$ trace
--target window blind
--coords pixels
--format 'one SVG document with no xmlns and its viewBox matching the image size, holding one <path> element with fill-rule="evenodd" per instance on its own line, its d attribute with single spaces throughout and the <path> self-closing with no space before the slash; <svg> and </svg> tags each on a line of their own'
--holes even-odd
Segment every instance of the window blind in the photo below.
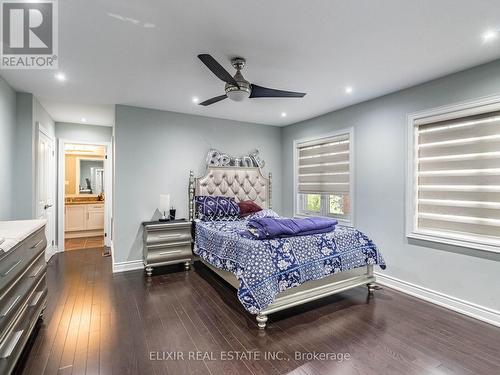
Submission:
<svg viewBox="0 0 500 375">
<path fill-rule="evenodd" d="M 497 241 L 500 237 L 500 111 L 475 116 L 435 123 L 417 125 L 416 131 L 417 137 L 416 145 L 418 149 L 417 166 L 417 208 L 416 217 L 418 229 L 451 233 L 466 238 L 482 236 Z"/>
<path fill-rule="evenodd" d="M 349 134 L 345 134 L 327 138 L 312 142 L 302 143 L 298 145 L 298 192 L 304 194 L 344 194 L 349 192 Z"/>
</svg>

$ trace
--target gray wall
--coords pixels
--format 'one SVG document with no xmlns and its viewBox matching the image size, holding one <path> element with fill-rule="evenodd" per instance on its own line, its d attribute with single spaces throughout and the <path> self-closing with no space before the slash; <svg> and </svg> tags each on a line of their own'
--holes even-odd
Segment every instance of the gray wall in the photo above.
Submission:
<svg viewBox="0 0 500 375">
<path fill-rule="evenodd" d="M 0 77 L 0 181 L 2 181 L 0 184 L 0 220 L 9 220 L 13 218 L 14 210 L 14 174 L 15 170 L 14 165 L 15 158 L 16 120 L 16 96 L 15 92 L 4 79 Z"/>
<path fill-rule="evenodd" d="M 33 96 L 34 116 L 33 121 L 34 125 L 38 122 L 45 128 L 46 128 L 51 136 L 55 136 L 55 123 L 49 114 L 37 99 L 37 98 Z"/>
<path fill-rule="evenodd" d="M 35 169 L 34 160 L 34 127 L 33 118 L 34 114 L 33 101 L 33 95 L 25 93 L 17 93 L 16 98 L 17 119 L 16 140 L 16 146 L 15 177 L 14 181 L 15 185 L 15 219 L 29 219 L 33 217 L 34 187 L 34 173 Z"/>
<path fill-rule="evenodd" d="M 422 241 L 409 243 L 405 236 L 405 179 L 407 114 L 413 112 L 494 94 L 500 94 L 500 60 L 424 84 L 419 86 L 395 93 L 283 128 L 282 135 L 283 185 L 293 187 L 293 140 L 324 134 L 340 128 L 354 127 L 355 169 L 355 226 L 373 238 L 385 256 L 388 266 L 385 273 L 396 278 L 490 308 L 500 310 L 500 292 L 498 288 L 500 277 L 500 255 L 462 248 L 442 246 Z M 293 215 L 293 192 L 291 188 L 282 190 L 284 215 Z"/>
<path fill-rule="evenodd" d="M 274 207 L 279 212 L 281 208 L 280 196 L 281 188 L 281 130 L 276 127 L 267 126 L 154 110 L 118 105 L 116 109 L 115 129 L 115 170 L 114 225 L 114 262 L 138 260 L 142 258 L 142 241 L 141 222 L 152 218 L 158 205 L 160 193 L 171 193 L 171 202 L 177 209 L 177 217 L 185 217 L 188 213 L 188 201 L 187 194 L 189 171 L 193 169 L 196 175 L 201 175 L 204 171 L 204 161 L 207 151 L 212 147 L 231 154 L 243 154 L 257 147 L 266 163 L 265 172 L 273 172 Z"/>
<path fill-rule="evenodd" d="M 84 124 L 64 123 L 56 122 L 55 127 L 55 133 L 57 138 L 68 140 L 74 140 L 82 142 L 111 142 L 112 136 L 112 127 L 91 125 L 89 124 Z"/>
<path fill-rule="evenodd" d="M 55 123 L 43 107 L 32 94 L 24 93 L 16 93 L 16 114 L 17 118 L 16 139 L 16 151 L 14 187 L 15 189 L 15 202 L 14 219 L 29 219 L 35 217 L 35 207 L 34 203 L 35 197 L 35 144 L 37 140 L 36 135 L 36 123 L 38 122 L 45 128 L 51 136 L 55 136 Z"/>
</svg>

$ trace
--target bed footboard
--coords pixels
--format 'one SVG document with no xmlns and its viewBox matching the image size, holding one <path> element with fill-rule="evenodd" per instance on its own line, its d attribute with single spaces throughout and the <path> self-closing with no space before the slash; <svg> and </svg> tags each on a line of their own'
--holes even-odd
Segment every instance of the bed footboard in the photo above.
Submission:
<svg viewBox="0 0 500 375">
<path fill-rule="evenodd" d="M 310 302 L 363 285 L 366 285 L 370 294 L 375 290 L 375 277 L 373 273 L 373 265 L 367 265 L 366 267 L 362 267 L 332 275 L 319 280 L 315 280 L 307 282 L 297 287 L 289 289 L 277 295 L 275 301 L 265 309 L 260 312 L 256 317 L 257 324 L 259 329 L 265 329 L 268 319 L 268 315 Z M 234 274 L 217 268 L 209 264 L 200 258 L 201 262 L 235 288 L 239 288 L 239 283 Z"/>
</svg>

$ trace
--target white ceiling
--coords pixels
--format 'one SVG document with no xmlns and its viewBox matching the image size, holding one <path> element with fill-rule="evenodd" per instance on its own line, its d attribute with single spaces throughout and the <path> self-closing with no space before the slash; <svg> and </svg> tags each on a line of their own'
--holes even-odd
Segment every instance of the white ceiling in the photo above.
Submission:
<svg viewBox="0 0 500 375">
<path fill-rule="evenodd" d="M 63 101 L 56 100 L 45 97 L 40 99 L 41 103 L 50 114 L 55 121 L 60 122 L 79 123 L 106 126 L 112 126 L 114 123 L 115 112 L 114 114 L 114 105 L 98 104 L 87 104 Z"/>
<path fill-rule="evenodd" d="M 2 71 L 2 75 L 16 90 L 35 93 L 56 121 L 80 122 L 81 116 L 100 124 L 109 124 L 113 104 L 126 104 L 273 125 L 286 125 L 486 62 L 500 58 L 500 38 L 489 43 L 483 43 L 481 35 L 489 29 L 500 30 L 500 0 L 426 0 L 412 1 L 390 0 L 316 0 L 264 0 L 237 2 L 228 0 L 206 1 L 199 0 L 139 1 L 109 0 L 91 1 L 59 0 L 59 33 L 60 69 L 68 76 L 64 84 L 55 80 L 53 71 Z M 192 97 L 197 95 L 202 100 L 223 94 L 223 84 L 195 57 L 200 53 L 211 53 L 228 71 L 233 72 L 229 62 L 230 57 L 241 56 L 247 59 L 247 65 L 243 71 L 245 78 L 256 84 L 281 89 L 308 92 L 304 99 L 253 99 L 238 103 L 226 100 L 206 108 L 193 104 Z M 354 88 L 352 95 L 346 95 L 344 89 L 348 84 Z M 74 108 L 60 103 L 79 103 Z M 281 118 L 281 112 L 287 112 L 287 117 Z"/>
</svg>

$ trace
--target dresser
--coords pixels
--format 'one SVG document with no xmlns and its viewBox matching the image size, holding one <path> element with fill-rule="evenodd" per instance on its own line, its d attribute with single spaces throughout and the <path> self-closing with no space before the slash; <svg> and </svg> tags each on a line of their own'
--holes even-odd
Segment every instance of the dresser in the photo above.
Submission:
<svg viewBox="0 0 500 375">
<path fill-rule="evenodd" d="M 191 222 L 182 219 L 165 222 L 154 221 L 156 222 L 143 222 L 143 262 L 148 278 L 152 275 L 153 268 L 161 266 L 179 263 L 184 263 L 184 269 L 189 271 L 192 259 L 192 227 Z"/>
<path fill-rule="evenodd" d="M 0 374 L 10 374 L 14 367 L 27 341 L 46 305 L 47 293 L 45 278 L 46 273 L 45 250 L 47 243 L 45 232 L 45 220 L 27 220 L 25 221 L 16 221 L 0 222 L 0 281 Z"/>
</svg>

